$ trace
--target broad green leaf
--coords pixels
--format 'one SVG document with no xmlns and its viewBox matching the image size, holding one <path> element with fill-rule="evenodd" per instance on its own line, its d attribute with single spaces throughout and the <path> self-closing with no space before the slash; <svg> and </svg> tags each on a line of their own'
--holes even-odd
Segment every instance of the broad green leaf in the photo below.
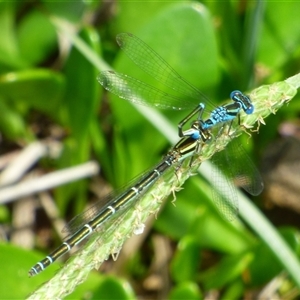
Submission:
<svg viewBox="0 0 300 300">
<path fill-rule="evenodd" d="M 20 54 L 23 60 L 30 66 L 35 64 L 40 63 L 44 60 L 54 51 L 57 46 L 57 37 L 56 32 L 54 26 L 50 22 L 46 15 L 37 10 L 33 10 L 22 18 L 20 23 L 18 24 L 17 35 Z"/>
<path fill-rule="evenodd" d="M 23 71 L 11 72 L 1 76 L 0 77 L 0 95 L 5 98 L 27 107 L 36 109 L 48 114 L 56 118 L 59 116 L 58 111 L 59 106 L 64 90 L 64 79 L 61 74 L 52 71 L 48 69 L 28 69 Z"/>
<path fill-rule="evenodd" d="M 0 119 L 0 130 L 4 137 L 12 140 L 17 139 L 25 139 L 29 137 L 27 134 L 26 129 L 26 124 L 25 124 L 23 116 L 17 111 L 8 106 L 8 105 L 4 99 L 0 97 L 0 111 L 2 112 L 2 116 Z"/>
<path fill-rule="evenodd" d="M 300 2 L 296 1 L 290 2 L 272 2 L 268 1 L 264 18 L 260 40 L 258 56 L 258 61 L 262 63 L 267 67 L 271 68 L 275 71 L 293 58 L 296 59 L 296 54 L 299 58 L 299 38 L 300 26 L 299 22 L 295 22 L 298 17 L 298 13 L 300 9 Z"/>
<path fill-rule="evenodd" d="M 0 262 L 1 260 L 0 277 L 1 282 L 0 297 L 2 299 L 25 299 L 27 295 L 32 292 L 42 283 L 49 278 L 49 272 L 53 274 L 54 266 L 49 268 L 48 272 L 46 272 L 40 276 L 35 277 L 31 278 L 28 277 L 28 272 L 31 266 L 43 257 L 41 256 L 15 246 L 10 245 L 8 244 L 0 243 Z"/>
<path fill-rule="evenodd" d="M 191 281 L 188 281 L 181 283 L 173 288 L 170 293 L 168 297 L 168 299 L 173 300 L 181 300 L 185 299 L 194 300 L 199 300 L 203 299 L 203 296 L 199 287 L 195 282 Z"/>
<path fill-rule="evenodd" d="M 103 279 L 103 280 L 99 285 L 92 298 L 93 299 L 118 299 L 131 300 L 135 299 L 135 296 L 131 287 L 128 282 L 125 281 L 111 276 Z"/>
<path fill-rule="evenodd" d="M 15 30 L 15 3 L 7 1 L 0 2 L 0 26 L 1 30 L 0 49 L 0 70 L 2 74 L 4 68 L 5 72 L 14 68 L 25 67 L 25 62 L 21 59 L 18 47 L 18 43 Z"/>
<path fill-rule="evenodd" d="M 198 241 L 192 236 L 186 235 L 178 244 L 177 250 L 171 263 L 171 272 L 173 280 L 177 282 L 182 282 L 192 280 L 196 280 L 196 275 L 200 266 L 200 247 Z"/>
<path fill-rule="evenodd" d="M 229 256 L 222 259 L 222 261 L 215 266 L 208 270 L 203 272 L 200 276 L 200 279 L 204 286 L 206 290 L 215 289 L 220 289 L 235 279 L 240 277 L 243 271 L 247 268 L 249 264 L 254 258 L 251 253 L 244 253 L 239 255 Z"/>
</svg>

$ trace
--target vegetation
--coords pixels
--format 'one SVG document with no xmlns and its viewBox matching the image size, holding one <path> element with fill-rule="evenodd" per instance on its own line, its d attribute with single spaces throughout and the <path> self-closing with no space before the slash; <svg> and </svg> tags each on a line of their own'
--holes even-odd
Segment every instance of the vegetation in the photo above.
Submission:
<svg viewBox="0 0 300 300">
<path fill-rule="evenodd" d="M 132 299 L 137 298 L 166 299 L 193 299 L 212 298 L 235 299 L 260 296 L 268 298 L 277 297 L 292 299 L 299 295 L 299 224 L 273 217 L 265 204 L 272 201 L 269 177 L 265 174 L 274 161 L 265 161 L 269 148 L 279 137 L 279 128 L 285 121 L 295 125 L 299 112 L 297 98 L 285 105 L 296 93 L 300 80 L 296 75 L 299 70 L 299 2 L 241 2 L 237 1 L 211 2 L 95 2 L 42 2 L 36 3 L 0 2 L 0 23 L 2 30 L 0 45 L 0 90 L 2 149 L 0 202 L 7 204 L 0 206 L 0 214 L 3 236 L 9 241 L 0 245 L 1 270 L 0 278 L 7 288 L 0 291 L 0 298 L 25 298 L 48 279 L 52 279 L 30 298 L 51 298 Z M 215 207 L 211 195 L 213 178 L 207 179 L 200 175 L 189 179 L 176 195 L 175 205 L 168 197 L 156 218 L 146 224 L 145 234 L 129 240 L 122 250 L 108 243 L 117 239 L 118 226 L 131 229 L 135 207 L 118 223 L 108 222 L 100 236 L 96 235 L 84 246 L 84 250 L 71 258 L 62 270 L 56 263 L 39 275 L 29 279 L 27 275 L 29 268 L 62 242 L 56 227 L 57 215 L 53 216 L 44 206 L 45 200 L 53 197 L 56 211 L 63 220 L 69 220 L 109 190 L 119 188 L 136 176 L 156 164 L 178 138 L 175 133 L 177 124 L 188 111 L 154 111 L 139 107 L 104 92 L 96 79 L 99 70 L 114 69 L 162 89 L 161 85 L 138 69 L 118 48 L 114 37 L 121 32 L 130 32 L 138 36 L 153 48 L 180 74 L 204 93 L 217 105 L 225 101 L 232 90 L 249 91 L 256 109 L 254 116 L 242 116 L 242 122 L 252 134 L 252 139 L 244 133 L 241 142 L 251 158 L 261 170 L 262 176 L 268 179 L 262 196 L 255 198 L 255 205 L 239 193 L 240 218 L 228 223 Z M 29 174 L 32 185 L 38 187 L 44 175 L 84 164 L 90 160 L 93 164 L 91 170 L 77 176 L 92 178 L 70 183 L 65 178 L 52 186 L 60 186 L 50 191 L 35 190 L 31 193 L 9 194 L 10 190 L 23 192 L 19 185 L 30 185 L 24 175 Z M 149 214 L 160 208 L 148 206 L 155 193 L 163 199 L 191 175 L 183 168 L 176 176 L 172 173 L 141 200 L 143 223 Z M 44 147 L 33 159 L 17 160 L 22 153 L 37 142 Z M 99 272 L 89 271 L 111 252 L 119 259 L 103 262 Z M 211 144 L 198 160 L 199 164 L 213 153 L 215 144 Z M 18 173 L 8 180 L 7 170 L 14 162 Z M 129 230 L 121 233 L 120 244 L 133 232 Z M 101 168 L 100 174 L 95 175 L 95 160 Z M 14 237 L 21 232 L 24 243 Z M 235 123 L 236 136 L 242 129 Z M 62 149 L 60 154 L 47 151 Z"/>
</svg>

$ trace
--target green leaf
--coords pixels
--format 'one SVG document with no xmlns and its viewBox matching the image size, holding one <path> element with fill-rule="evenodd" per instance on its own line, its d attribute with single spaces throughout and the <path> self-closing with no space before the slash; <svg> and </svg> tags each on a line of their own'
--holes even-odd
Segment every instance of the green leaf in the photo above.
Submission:
<svg viewBox="0 0 300 300">
<path fill-rule="evenodd" d="M 243 253 L 239 255 L 230 256 L 226 257 L 219 263 L 214 267 L 204 272 L 200 275 L 200 279 L 204 285 L 206 290 L 215 289 L 219 289 L 223 287 L 227 284 L 235 279 L 240 277 L 243 271 L 248 267 L 250 262 L 253 260 L 254 256 L 250 253 Z"/>
<path fill-rule="evenodd" d="M 289 3 L 278 1 L 280 2 L 273 2 L 266 6 L 266 11 L 260 40 L 258 56 L 258 60 L 274 70 L 279 71 L 281 66 L 291 59 L 298 49 L 299 52 L 299 36 L 300 26 L 299 22 L 291 21 L 297 19 L 300 8 L 300 2 L 298 1 L 289 2 Z"/>
<path fill-rule="evenodd" d="M 194 300 L 198 300 L 203 299 L 203 297 L 198 285 L 193 282 L 192 282 L 186 281 L 188 282 L 184 282 L 176 286 L 172 289 L 168 298 L 168 299 L 173 300 L 181 300 L 185 299 Z"/>
<path fill-rule="evenodd" d="M 179 242 L 177 250 L 173 259 L 171 263 L 171 271 L 172 277 L 176 282 L 180 282 L 192 280 L 195 280 L 200 264 L 199 259 L 200 261 L 200 247 L 197 239 L 193 236 L 186 235 L 183 239 Z"/>
<path fill-rule="evenodd" d="M 60 74 L 47 69 L 28 69 L 23 71 L 13 72 L 0 76 L 0 95 L 19 104 L 25 105 L 25 106 L 39 110 L 52 116 L 58 117 L 58 109 L 64 88 L 64 79 Z"/>
<path fill-rule="evenodd" d="M 284 228 L 280 228 L 280 232 L 283 237 L 288 243 L 298 256 L 299 258 L 300 254 L 300 234 L 299 229 L 291 227 L 282 227 Z"/>
<path fill-rule="evenodd" d="M 40 277 L 28 278 L 28 272 L 31 266 L 32 265 L 42 258 L 42 256 L 28 251 L 12 245 L 0 243 L 0 259 L 1 263 L 0 274 L 0 279 L 3 285 L 5 283 L 0 290 L 0 299 L 25 299 L 27 295 L 37 288 L 43 282 L 49 278 L 49 273 L 52 273 L 56 266 L 54 265 L 46 272 Z"/>
<path fill-rule="evenodd" d="M 15 30 L 15 3 L 7 1 L 0 2 L 0 26 L 1 30 L 0 49 L 0 62 L 1 66 L 0 69 L 2 74 L 4 68 L 5 71 L 11 70 L 13 68 L 25 67 L 25 63 L 20 57 L 20 53 L 18 47 L 18 43 Z"/>
<path fill-rule="evenodd" d="M 23 139 L 27 136 L 26 127 L 23 117 L 20 113 L 8 106 L 4 99 L 0 98 L 3 101 L 0 101 L 0 111 L 2 112 L 2 116 L 0 119 L 0 129 L 4 136 L 12 140 L 17 139 Z"/>
<path fill-rule="evenodd" d="M 233 223 L 231 223 L 224 219 L 220 216 L 216 214 L 204 214 L 206 215 L 199 216 L 191 228 L 190 233 L 197 237 L 200 244 L 202 248 L 207 248 L 214 249 L 221 252 L 230 253 L 239 253 L 247 248 L 251 243 L 249 238 L 242 229 L 238 226 L 235 227 Z"/>
<path fill-rule="evenodd" d="M 96 79 L 98 72 L 96 68 L 89 62 L 83 53 L 79 52 L 78 48 L 73 47 L 65 66 L 66 80 L 66 108 L 68 112 L 69 120 L 73 136 L 79 139 L 86 136 L 89 126 L 93 118 L 95 118 L 97 109 L 99 104 L 99 94 L 100 86 L 97 82 Z M 100 51 L 99 46 L 99 35 L 91 28 L 84 28 L 80 34 L 80 38 L 86 42 L 98 55 Z"/>
<path fill-rule="evenodd" d="M 259 286 L 265 284 L 280 273 L 283 269 L 282 265 L 278 259 L 269 247 L 269 246 L 264 243 L 260 243 L 253 249 L 253 253 L 255 258 L 250 265 L 249 270 L 249 276 L 250 280 L 252 286 Z M 299 235 L 299 231 L 295 229 L 291 228 L 284 228 L 280 230 L 280 232 L 284 238 L 295 252 L 299 254 L 300 244 Z"/>
<path fill-rule="evenodd" d="M 167 6 L 171 6 L 175 1 L 142 1 L 138 2 L 122 1 L 117 2 L 118 8 L 122 13 L 118 14 L 111 25 L 114 36 L 115 35 L 121 32 L 129 32 L 133 33 L 136 32 L 146 24 L 152 21 L 153 17 L 163 9 Z"/>
<path fill-rule="evenodd" d="M 272 252 L 263 242 L 258 245 L 253 250 L 254 258 L 250 265 L 248 270 L 249 274 L 250 282 L 252 286 L 258 286 L 266 284 L 268 282 L 282 271 L 282 267 L 275 255 Z"/>
<path fill-rule="evenodd" d="M 125 299 L 131 300 L 136 299 L 133 291 L 129 283 L 124 280 L 121 280 L 117 278 L 110 276 L 111 277 L 107 277 L 100 283 L 98 288 L 93 295 L 92 299 L 122 299 L 127 300 Z"/>
<path fill-rule="evenodd" d="M 230 284 L 222 294 L 222 297 L 219 299 L 242 299 L 245 291 L 245 285 L 243 281 L 243 277 L 241 277 L 239 278 L 233 282 L 230 283 Z"/>
<path fill-rule="evenodd" d="M 19 46 L 20 54 L 26 63 L 30 66 L 41 62 L 47 58 L 51 52 L 53 52 L 57 46 L 57 39 L 56 32 L 54 27 L 46 16 L 39 11 L 33 10 L 22 18 L 20 23 L 18 25 L 17 35 Z"/>
<path fill-rule="evenodd" d="M 54 16 L 59 17 L 66 21 L 71 22 L 75 24 L 81 22 L 81 20 L 83 16 L 86 11 L 87 6 L 91 3 L 87 2 L 75 1 L 64 1 L 59 3 L 59 6 L 56 1 L 55 3 L 54 1 L 42 0 L 41 2 L 43 3 L 43 7 Z"/>
</svg>

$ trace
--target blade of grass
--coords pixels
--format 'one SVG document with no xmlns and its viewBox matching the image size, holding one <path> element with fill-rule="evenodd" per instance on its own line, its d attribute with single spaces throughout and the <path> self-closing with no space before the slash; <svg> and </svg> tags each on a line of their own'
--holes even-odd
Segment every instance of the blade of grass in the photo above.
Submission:
<svg viewBox="0 0 300 300">
<path fill-rule="evenodd" d="M 90 61 L 92 65 L 97 67 L 100 70 L 112 69 L 109 65 L 96 54 L 74 31 L 74 26 L 64 20 L 59 18 L 55 16 L 50 16 L 50 19 L 53 24 L 56 28 L 59 34 L 61 34 L 65 37 L 69 39 L 69 40 L 82 54 L 86 59 Z"/>
<path fill-rule="evenodd" d="M 250 5 L 254 4 L 252 9 L 247 10 L 248 14 L 245 26 L 246 26 L 245 31 L 245 37 L 243 45 L 243 63 L 240 65 L 243 66 L 244 72 L 242 72 L 244 79 L 243 86 L 249 88 L 253 86 L 254 76 L 254 65 L 258 42 L 260 36 L 260 32 L 263 20 L 265 8 L 265 1 L 258 0 L 255 4 L 250 2 Z"/>
</svg>

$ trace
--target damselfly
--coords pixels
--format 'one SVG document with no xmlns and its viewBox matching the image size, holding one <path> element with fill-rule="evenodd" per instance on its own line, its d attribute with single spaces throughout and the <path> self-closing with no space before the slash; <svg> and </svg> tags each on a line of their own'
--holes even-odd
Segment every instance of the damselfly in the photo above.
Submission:
<svg viewBox="0 0 300 300">
<path fill-rule="evenodd" d="M 132 102 L 164 108 L 180 109 L 193 106 L 196 99 L 201 101 L 192 112 L 179 123 L 178 128 L 181 139 L 168 153 L 163 160 L 150 171 L 143 175 L 125 190 L 115 197 L 109 196 L 106 200 L 106 204 L 102 206 L 103 200 L 86 211 L 72 219 L 68 225 L 70 235 L 63 244 L 31 268 L 28 275 L 33 276 L 42 271 L 56 260 L 88 237 L 115 214 L 132 205 L 146 192 L 150 189 L 161 176 L 174 165 L 199 152 L 201 144 L 211 140 L 210 129 L 222 123 L 230 121 L 237 117 L 242 109 L 249 114 L 253 112 L 253 107 L 249 98 L 238 91 L 234 91 L 231 95 L 233 103 L 218 107 L 212 111 L 209 118 L 204 122 L 202 115 L 208 100 L 201 92 L 186 81 L 179 75 L 153 50 L 138 38 L 130 34 L 120 34 L 117 38 L 118 43 L 131 59 L 145 71 L 169 87 L 185 96 L 187 101 L 182 105 L 182 99 L 163 92 L 129 76 L 111 71 L 106 71 L 99 74 L 98 81 L 108 90 L 122 98 Z M 186 123 L 193 119 L 196 114 L 197 116 L 188 130 L 182 130 Z"/>
</svg>

